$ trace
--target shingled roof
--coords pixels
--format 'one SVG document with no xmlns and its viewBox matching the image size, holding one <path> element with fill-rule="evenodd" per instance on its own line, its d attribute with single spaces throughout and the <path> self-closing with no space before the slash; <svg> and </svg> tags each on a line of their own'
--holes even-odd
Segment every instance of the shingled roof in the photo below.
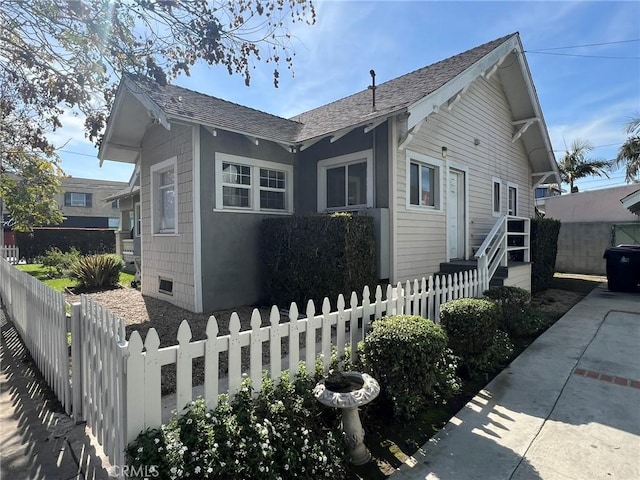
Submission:
<svg viewBox="0 0 640 480">
<path fill-rule="evenodd" d="M 299 122 L 293 121 L 215 97 L 177 86 L 171 85 L 161 86 L 155 83 L 141 81 L 131 77 L 127 77 L 169 117 L 177 117 L 220 128 L 244 133 L 258 137 L 289 143 L 298 136 L 302 126 Z"/>
<path fill-rule="evenodd" d="M 331 103 L 287 119 L 218 98 L 173 85 L 162 86 L 134 80 L 135 84 L 169 117 L 175 117 L 271 140 L 292 144 L 298 144 L 308 140 L 328 135 L 334 132 L 384 117 L 403 110 L 446 84 L 514 35 L 510 34 L 459 54 L 378 85 L 376 89 L 376 111 L 372 111 L 371 92 L 367 89 Z"/>
<path fill-rule="evenodd" d="M 304 125 L 297 140 L 302 141 L 331 133 L 368 120 L 402 110 L 440 88 L 511 37 L 513 34 L 500 38 L 386 82 L 376 86 L 376 111 L 372 113 L 372 95 L 370 90 L 366 89 L 350 96 L 301 114 L 292 118 Z"/>
</svg>

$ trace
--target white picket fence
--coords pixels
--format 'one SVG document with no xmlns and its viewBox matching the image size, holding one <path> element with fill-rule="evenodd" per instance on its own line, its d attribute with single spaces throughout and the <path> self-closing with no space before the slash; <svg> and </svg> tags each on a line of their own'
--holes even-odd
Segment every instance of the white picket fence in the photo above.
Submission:
<svg viewBox="0 0 640 480">
<path fill-rule="evenodd" d="M 73 411 L 75 421 L 85 421 L 113 465 L 125 466 L 124 451 L 126 446 L 124 434 L 125 405 L 123 388 L 126 376 L 124 369 L 123 349 L 126 344 L 124 321 L 86 295 L 81 295 L 81 302 L 72 304 L 71 318 L 73 373 Z"/>
<path fill-rule="evenodd" d="M 13 267 L 6 259 L 2 258 L 0 262 L 0 295 L 9 315 L 42 375 L 64 408 L 67 414 L 71 413 L 72 398 L 71 400 L 70 370 L 67 334 L 68 333 L 64 294 L 55 291 L 35 278 Z"/>
<path fill-rule="evenodd" d="M 133 332 L 126 342 L 124 322 L 89 297 L 82 295 L 80 304 L 73 304 L 69 321 L 65 312 L 64 296 L 1 259 L 0 264 L 0 294 L 11 318 L 41 371 L 69 414 L 72 410 L 75 421 L 85 421 L 113 465 L 125 466 L 124 448 L 144 429 L 161 427 L 164 404 L 161 393 L 161 367 L 167 365 L 176 365 L 176 393 L 173 408 L 179 411 L 193 400 L 192 372 L 194 359 L 204 357 L 204 398 L 209 407 L 216 407 L 219 393 L 236 394 L 245 376 L 249 377 L 255 390 L 261 390 L 263 370 L 268 370 L 272 378 L 278 378 L 284 368 L 296 375 L 301 360 L 312 368 L 320 355 L 325 369 L 329 366 L 333 348 L 341 357 L 348 345 L 354 345 L 364 338 L 372 320 L 395 314 L 419 315 L 439 322 L 440 305 L 456 298 L 480 296 L 489 283 L 485 272 L 472 271 L 388 286 L 384 295 L 381 287 L 377 287 L 372 298 L 366 286 L 360 299 L 355 292 L 350 295 L 348 307 L 342 295 L 337 299 L 337 310 L 331 312 L 330 303 L 326 298 L 319 313 L 311 300 L 303 313 L 293 303 L 287 314 L 288 322 L 281 323 L 281 312 L 272 306 L 268 325 L 263 326 L 260 313 L 254 309 L 249 330 L 242 331 L 238 314 L 231 314 L 228 334 L 220 337 L 217 319 L 210 316 L 206 329 L 206 339 L 192 342 L 190 325 L 184 320 L 179 328 L 175 345 L 159 348 L 160 340 L 155 329 L 149 329 L 144 342 L 138 332 Z M 220 356 L 227 358 L 228 374 L 223 379 L 219 373 Z M 248 368 L 242 369 L 241 355 L 244 348 L 249 350 Z M 263 346 L 267 342 L 269 346 L 268 361 L 263 361 Z M 288 343 L 288 352 L 284 356 L 281 347 L 283 341 Z M 72 337 L 71 355 L 67 343 L 67 333 Z M 355 360 L 356 349 L 350 349 Z"/>
<path fill-rule="evenodd" d="M 283 368 L 296 375 L 299 362 L 304 361 L 312 370 L 317 357 L 321 354 L 325 370 L 329 366 L 333 346 L 341 357 L 348 345 L 355 345 L 364 338 L 371 321 L 388 315 L 405 314 L 419 315 L 439 323 L 439 306 L 456 298 L 481 296 L 488 281 L 476 270 L 468 272 L 428 278 L 387 287 L 385 297 L 379 285 L 372 301 L 368 287 L 364 289 L 361 302 L 355 292 L 351 295 L 348 309 L 342 295 L 338 298 L 336 311 L 331 311 L 329 300 L 325 298 L 321 312 L 317 312 L 313 302 L 309 301 L 303 318 L 295 303 L 291 304 L 287 323 L 281 323 L 281 315 L 277 307 L 271 307 L 269 325 L 263 326 L 260 314 L 257 310 L 253 311 L 250 330 L 240 331 L 240 319 L 236 313 L 231 315 L 228 335 L 218 336 L 218 322 L 214 316 L 210 316 L 206 329 L 206 339 L 191 342 L 191 330 L 187 321 L 182 322 L 178 331 L 176 345 L 160 348 L 160 339 L 155 329 L 149 329 L 144 342 L 138 332 L 133 332 L 124 348 L 126 360 L 126 439 L 131 442 L 142 430 L 159 427 L 162 423 L 161 368 L 166 365 L 176 365 L 176 392 L 174 408 L 179 412 L 193 399 L 192 368 L 194 359 L 204 357 L 204 400 L 210 408 L 216 407 L 219 393 L 237 394 L 245 374 L 249 377 L 255 390 L 260 391 L 262 384 L 262 371 L 268 368 L 272 378 L 278 378 Z M 220 390 L 219 362 L 221 354 L 228 358 L 228 374 L 225 391 Z M 241 363 L 241 350 L 248 347 L 250 354 L 249 368 L 244 372 Z M 262 346 L 266 341 L 269 345 L 269 365 L 263 364 Z M 281 349 L 282 338 L 288 340 L 288 354 L 284 358 Z M 306 345 L 301 348 L 300 339 L 303 335 Z M 321 341 L 316 344 L 316 335 L 319 330 Z M 352 358 L 357 354 L 357 349 L 351 349 Z"/>
<path fill-rule="evenodd" d="M 0 248 L 0 257 L 5 259 L 11 264 L 18 264 L 19 260 L 20 260 L 19 249 L 16 245 L 2 245 Z"/>
</svg>

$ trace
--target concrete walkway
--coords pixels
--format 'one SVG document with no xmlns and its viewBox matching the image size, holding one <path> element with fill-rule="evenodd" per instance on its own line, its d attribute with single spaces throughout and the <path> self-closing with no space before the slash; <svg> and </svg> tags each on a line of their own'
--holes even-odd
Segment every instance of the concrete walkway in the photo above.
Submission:
<svg viewBox="0 0 640 480">
<path fill-rule="evenodd" d="M 15 480 L 50 480 L 91 479 L 95 480 L 111 478 L 103 466 L 110 467 L 106 458 L 102 456 L 100 448 L 92 444 L 84 424 L 76 425 L 64 411 L 33 363 L 12 323 L 7 320 L 4 310 L 0 308 L 0 474 L 0 479 Z"/>
<path fill-rule="evenodd" d="M 640 295 L 609 292 L 603 284 L 575 306 L 479 393 L 434 437 L 392 476 L 396 480 L 440 479 L 451 480 L 619 479 L 623 480 L 640 479 Z"/>
</svg>

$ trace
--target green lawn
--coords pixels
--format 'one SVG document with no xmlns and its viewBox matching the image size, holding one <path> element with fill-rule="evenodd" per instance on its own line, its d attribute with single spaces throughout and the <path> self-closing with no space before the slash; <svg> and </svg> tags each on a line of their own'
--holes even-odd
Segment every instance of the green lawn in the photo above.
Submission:
<svg viewBox="0 0 640 480">
<path fill-rule="evenodd" d="M 47 275 L 47 269 L 40 264 L 21 264 L 16 266 L 20 270 L 31 275 L 44 283 L 53 289 L 62 292 L 67 288 L 75 287 L 77 283 L 75 280 L 67 277 L 51 278 Z M 119 283 L 124 287 L 130 287 L 131 283 L 134 279 L 134 275 L 128 273 L 120 272 Z"/>
</svg>

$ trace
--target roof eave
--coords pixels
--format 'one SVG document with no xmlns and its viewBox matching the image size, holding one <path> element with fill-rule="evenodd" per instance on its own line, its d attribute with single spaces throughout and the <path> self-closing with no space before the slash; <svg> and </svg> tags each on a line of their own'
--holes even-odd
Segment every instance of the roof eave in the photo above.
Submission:
<svg viewBox="0 0 640 480">
<path fill-rule="evenodd" d="M 513 35 L 500 45 L 488 53 L 483 57 L 468 67 L 462 72 L 439 88 L 410 105 L 408 108 L 410 115 L 408 122 L 408 129 L 414 128 L 421 120 L 438 111 L 440 107 L 480 76 L 499 63 L 514 50 L 518 48 L 519 44 L 517 40 L 517 35 Z"/>
<path fill-rule="evenodd" d="M 620 201 L 625 208 L 629 210 L 632 214 L 640 215 L 640 189 L 628 195 L 622 199 Z"/>
</svg>

